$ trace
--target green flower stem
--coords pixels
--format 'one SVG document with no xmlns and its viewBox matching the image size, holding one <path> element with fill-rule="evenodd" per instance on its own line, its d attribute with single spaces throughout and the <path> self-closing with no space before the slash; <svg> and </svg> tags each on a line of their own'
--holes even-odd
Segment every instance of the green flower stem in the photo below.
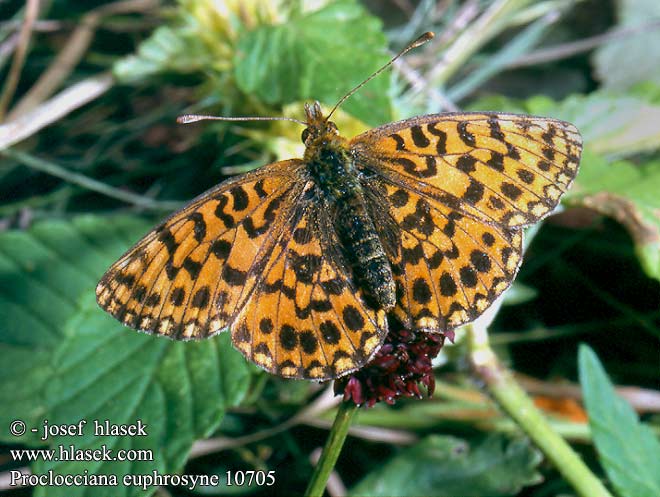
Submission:
<svg viewBox="0 0 660 497">
<path fill-rule="evenodd" d="M 486 384 L 489 391 L 500 406 L 517 424 L 543 452 L 581 497 L 613 497 L 565 440 L 552 430 L 551 426 L 526 393 L 517 383 L 510 372 L 500 364 L 489 343 L 486 328 L 477 324 L 473 324 L 468 327 L 468 340 L 472 365 L 479 376 Z"/>
<path fill-rule="evenodd" d="M 317 464 L 305 494 L 308 497 L 322 497 L 330 474 L 334 467 L 341 451 L 349 429 L 351 421 L 358 408 L 353 402 L 340 402 L 336 416 L 327 441 L 320 458 Z"/>
</svg>

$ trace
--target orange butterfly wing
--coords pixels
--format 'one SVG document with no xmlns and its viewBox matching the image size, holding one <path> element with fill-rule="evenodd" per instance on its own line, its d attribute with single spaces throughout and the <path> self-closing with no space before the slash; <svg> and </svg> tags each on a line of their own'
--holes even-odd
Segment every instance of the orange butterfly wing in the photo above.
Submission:
<svg viewBox="0 0 660 497">
<path fill-rule="evenodd" d="M 234 345 L 249 359 L 272 373 L 294 378 L 329 379 L 346 374 L 364 365 L 382 343 L 387 331 L 384 312 L 371 309 L 365 302 L 362 291 L 353 283 L 348 266 L 337 249 L 339 244 L 327 214 L 313 197 L 304 197 L 312 184 L 305 178 L 303 161 L 291 160 L 272 164 L 224 183 L 200 196 L 144 237 L 108 270 L 97 287 L 97 300 L 101 306 L 126 325 L 147 332 L 184 340 L 209 337 L 230 326 Z"/>
<path fill-rule="evenodd" d="M 223 183 L 201 195 L 149 233 L 110 267 L 97 286 L 96 292 L 99 305 L 127 326 L 177 339 L 197 339 L 212 336 L 230 324 L 244 305 L 261 274 L 260 268 L 285 227 L 287 217 L 303 187 L 297 179 L 302 162 L 297 160 L 274 163 L 248 174 Z"/>
<path fill-rule="evenodd" d="M 359 135 L 350 142 L 351 150 L 363 175 L 368 198 L 383 240 L 395 240 L 390 256 L 397 282 L 397 305 L 393 313 L 407 326 L 434 331 L 457 326 L 473 319 L 484 311 L 510 284 L 516 273 L 522 257 L 521 228 L 538 220 L 552 211 L 577 174 L 582 139 L 573 125 L 558 120 L 494 113 L 462 113 L 424 116 L 386 125 Z"/>
<path fill-rule="evenodd" d="M 256 286 L 250 299 L 238 317 L 235 326 L 234 342 L 247 358 L 268 370 L 285 377 L 325 380 L 349 373 L 363 366 L 379 348 L 388 332 L 384 310 L 373 310 L 365 301 L 363 291 L 353 282 L 349 264 L 343 259 L 334 227 L 322 203 L 313 198 L 301 201 L 294 220 L 286 235 L 272 251 L 264 268 L 264 277 Z"/>
</svg>

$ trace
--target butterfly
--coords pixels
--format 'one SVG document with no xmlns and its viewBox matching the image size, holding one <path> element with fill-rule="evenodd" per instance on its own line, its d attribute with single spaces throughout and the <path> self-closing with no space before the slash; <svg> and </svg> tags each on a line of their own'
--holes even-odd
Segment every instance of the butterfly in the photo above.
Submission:
<svg viewBox="0 0 660 497">
<path fill-rule="evenodd" d="M 285 377 L 321 380 L 335 379 L 361 368 L 378 351 L 388 331 L 388 314 L 410 329 L 442 333 L 475 319 L 511 285 L 522 259 L 522 229 L 551 213 L 577 174 L 582 145 L 580 134 L 572 124 L 554 119 L 502 113 L 446 113 L 416 117 L 374 128 L 349 140 L 340 135 L 334 123 L 325 116 L 319 103 L 305 104 L 304 157 L 272 163 L 219 184 L 158 225 L 108 269 L 95 290 L 99 305 L 128 327 L 180 340 L 207 338 L 229 328 L 234 346 L 248 359 L 269 372 Z"/>
</svg>

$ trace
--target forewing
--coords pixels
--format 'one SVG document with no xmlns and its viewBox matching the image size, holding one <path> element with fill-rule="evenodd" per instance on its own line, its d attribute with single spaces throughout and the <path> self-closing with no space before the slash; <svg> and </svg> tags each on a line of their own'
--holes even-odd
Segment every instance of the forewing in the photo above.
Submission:
<svg viewBox="0 0 660 497">
<path fill-rule="evenodd" d="M 238 317 L 232 337 L 235 345 L 246 357 L 270 372 L 286 377 L 325 380 L 348 374 L 364 365 L 382 344 L 387 331 L 384 311 L 372 309 L 365 301 L 363 291 L 353 282 L 349 267 L 338 249 L 339 245 L 328 210 L 323 208 L 320 199 L 310 195 L 309 200 L 298 203 L 292 223 L 271 251 L 263 270 L 264 277 L 256 286 L 249 300 Z"/>
<path fill-rule="evenodd" d="M 552 211 L 577 174 L 582 142 L 578 131 L 572 124 L 558 120 L 520 115 L 493 113 L 455 113 L 423 116 L 379 127 L 357 136 L 351 141 L 350 146 L 359 166 L 388 178 L 469 217 L 493 224 L 510 227 L 523 226 L 538 220 Z"/>
<path fill-rule="evenodd" d="M 215 334 L 232 323 L 261 276 L 263 266 L 287 222 L 302 188 L 299 176 L 302 163 L 299 159 L 270 164 L 248 174 L 223 183 L 199 196 L 144 237 L 109 269 L 98 284 L 96 292 L 99 305 L 127 326 L 177 339 L 199 339 Z"/>
<path fill-rule="evenodd" d="M 522 230 L 477 221 L 432 199 L 384 179 L 374 179 L 369 183 L 367 199 L 381 239 L 396 242 L 396 249 L 388 250 L 397 287 L 397 303 L 393 312 L 406 327 L 430 331 L 445 331 L 475 319 L 509 286 L 517 271 L 521 260 Z"/>
<path fill-rule="evenodd" d="M 538 220 L 552 211 L 576 175 L 581 151 L 581 138 L 574 125 L 557 120 L 497 113 L 462 113 L 423 116 L 380 127 L 353 138 L 350 147 L 368 193 L 367 197 L 381 240 L 394 241 L 397 248 L 388 250 L 397 285 L 397 305 L 393 313 L 407 326 L 440 332 L 475 319 L 511 284 L 521 261 L 522 227 Z"/>
</svg>

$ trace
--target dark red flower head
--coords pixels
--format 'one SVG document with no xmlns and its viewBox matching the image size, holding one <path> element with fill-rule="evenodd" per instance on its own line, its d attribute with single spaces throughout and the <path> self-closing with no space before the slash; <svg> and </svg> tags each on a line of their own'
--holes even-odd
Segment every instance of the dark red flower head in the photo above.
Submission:
<svg viewBox="0 0 660 497">
<path fill-rule="evenodd" d="M 439 333 L 428 333 L 404 329 L 396 320 L 391 319 L 389 332 L 382 347 L 368 364 L 360 370 L 336 380 L 334 386 L 335 395 L 343 392 L 344 400 L 371 407 L 377 402 L 382 401 L 392 405 L 400 397 L 422 397 L 418 384 L 425 385 L 430 397 L 435 389 L 435 381 L 432 369 L 432 361 L 440 351 L 446 337 L 453 338 L 453 332 Z"/>
</svg>

